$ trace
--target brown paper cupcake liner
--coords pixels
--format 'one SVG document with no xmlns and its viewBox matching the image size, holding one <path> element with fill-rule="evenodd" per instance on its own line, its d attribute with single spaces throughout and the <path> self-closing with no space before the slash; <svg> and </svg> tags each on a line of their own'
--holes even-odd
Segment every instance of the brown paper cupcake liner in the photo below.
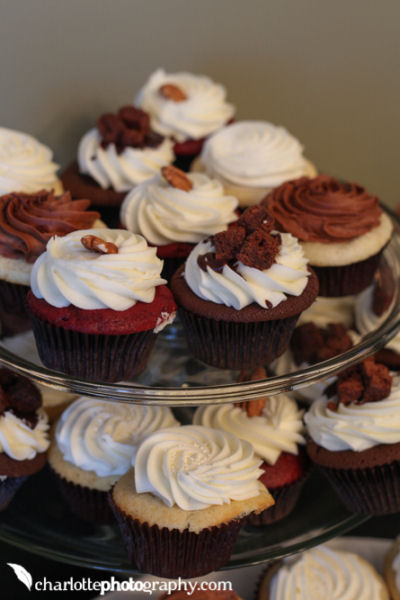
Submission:
<svg viewBox="0 0 400 600">
<path fill-rule="evenodd" d="M 20 487 L 24 482 L 27 478 L 27 476 L 22 476 L 20 477 L 8 477 L 3 481 L 0 482 L 0 510 L 4 510 L 8 505 Z"/>
<path fill-rule="evenodd" d="M 57 481 L 58 487 L 71 512 L 83 520 L 101 524 L 106 524 L 115 523 L 115 519 L 108 502 L 108 492 L 93 489 L 70 482 L 62 477 L 51 468 L 51 471 Z"/>
<path fill-rule="evenodd" d="M 29 317 L 26 310 L 25 301 L 29 286 L 9 282 L 4 280 L 0 280 L 0 318 L 2 329 L 2 334 L 6 336 L 24 332 L 29 330 L 31 326 Z"/>
<path fill-rule="evenodd" d="M 383 250 L 365 260 L 348 265 L 336 267 L 320 267 L 312 266 L 318 278 L 319 284 L 319 295 L 330 297 L 352 295 L 360 293 L 371 284 L 375 273 L 379 264 Z"/>
<path fill-rule="evenodd" d="M 319 467 L 329 481 L 348 510 L 360 514 L 371 515 L 380 515 L 391 514 L 400 512 L 400 462 L 396 461 L 390 464 L 360 469 L 335 469 L 324 467 Z"/>
<path fill-rule="evenodd" d="M 241 526 L 243 519 L 232 520 L 227 523 L 205 529 L 198 533 L 191 532 L 187 529 L 182 531 L 176 529 L 160 528 L 155 525 L 151 526 L 127 515 L 116 505 L 110 492 L 109 499 L 111 507 L 118 522 L 128 554 L 130 560 L 140 571 L 162 577 L 171 578 L 190 578 L 204 575 L 225 565 L 229 560 Z"/>
<path fill-rule="evenodd" d="M 87 334 L 65 329 L 46 322 L 31 314 L 32 326 L 40 359 L 48 367 L 81 378 L 97 381 L 112 382 L 131 379 L 140 373 L 145 367 L 156 337 L 152 330 L 124 335 L 105 335 Z"/>
<path fill-rule="evenodd" d="M 197 315 L 181 307 L 178 311 L 182 321 L 190 352 L 198 359 L 209 365 L 223 369 L 232 369 L 237 370 L 253 368 L 262 365 L 267 365 L 284 352 L 288 345 L 299 315 L 270 321 L 245 323 L 220 321 Z"/>
</svg>

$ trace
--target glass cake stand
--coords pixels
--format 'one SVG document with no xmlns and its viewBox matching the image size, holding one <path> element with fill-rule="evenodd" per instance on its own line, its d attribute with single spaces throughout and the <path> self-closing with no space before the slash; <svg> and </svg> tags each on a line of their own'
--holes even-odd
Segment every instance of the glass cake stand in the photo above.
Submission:
<svg viewBox="0 0 400 600">
<path fill-rule="evenodd" d="M 146 369 L 136 381 L 110 384 L 80 380 L 48 369 L 9 351 L 0 343 L 0 363 L 31 378 L 34 382 L 63 391 L 121 402 L 167 405 L 176 408 L 180 422 L 190 422 L 192 407 L 202 404 L 236 402 L 299 389 L 325 379 L 372 354 L 388 343 L 400 331 L 400 226 L 397 217 L 389 211 L 393 221 L 395 234 L 385 250 L 381 269 L 390 270 L 393 286 L 393 297 L 390 307 L 378 328 L 361 339 L 353 348 L 334 358 L 305 369 L 259 381 L 236 383 L 238 372 L 213 369 L 194 359 L 188 353 L 179 322 L 160 333 Z M 0 540 L 48 558 L 71 564 L 123 573 L 132 573 L 135 569 L 128 563 L 117 527 L 87 524 L 68 512 L 49 471 L 45 469 L 25 483 L 6 511 L 0 512 Z M 227 569 L 248 566 L 287 555 L 321 543 L 355 527 L 367 519 L 350 513 L 344 508 L 323 477 L 315 471 L 306 483 L 294 512 L 288 517 L 276 524 L 259 528 L 243 526 Z"/>
</svg>

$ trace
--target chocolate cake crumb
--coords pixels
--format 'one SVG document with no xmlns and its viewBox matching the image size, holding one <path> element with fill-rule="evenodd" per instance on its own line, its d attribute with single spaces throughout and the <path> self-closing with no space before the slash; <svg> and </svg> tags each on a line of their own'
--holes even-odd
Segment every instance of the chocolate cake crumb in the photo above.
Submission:
<svg viewBox="0 0 400 600">
<path fill-rule="evenodd" d="M 303 324 L 296 328 L 290 342 L 290 346 L 295 363 L 299 365 L 305 362 L 312 364 L 335 357 L 349 349 L 353 346 L 352 340 L 345 327 L 340 323 L 330 323 L 324 328 L 317 327 L 314 323 L 310 322 Z"/>
<path fill-rule="evenodd" d="M 245 228 L 247 234 L 253 233 L 257 229 L 261 227 L 268 233 L 272 231 L 275 227 L 275 221 L 268 211 L 267 208 L 261 205 L 255 205 L 246 209 L 239 218 L 236 224 Z"/>
<path fill-rule="evenodd" d="M 338 375 L 336 386 L 337 395 L 340 403 L 347 404 L 353 403 L 360 404 L 368 402 L 377 402 L 389 396 L 391 390 L 392 378 L 387 367 L 382 364 L 376 363 L 374 357 L 369 357 L 360 364 L 350 368 Z"/>
<path fill-rule="evenodd" d="M 400 354 L 393 350 L 389 348 L 383 348 L 374 354 L 375 361 L 378 363 L 384 364 L 389 370 L 394 371 L 400 371 Z"/>
<path fill-rule="evenodd" d="M 148 114 L 142 110 L 131 105 L 120 108 L 117 114 L 111 113 L 105 113 L 98 118 L 96 124 L 101 137 L 101 147 L 105 149 L 111 144 L 115 145 L 118 155 L 127 147 L 141 148 L 148 147 L 156 147 L 161 144 L 164 138 L 150 129 L 150 119 Z"/>
<path fill-rule="evenodd" d="M 27 378 L 16 374 L 5 368 L 0 368 L 0 416 L 7 410 L 11 410 L 17 417 L 21 419 L 33 428 L 37 422 L 37 412 L 42 403 L 41 395 L 39 389 Z"/>
<path fill-rule="evenodd" d="M 216 234 L 215 233 L 213 241 L 216 249 L 215 252 L 217 260 L 227 263 L 235 259 L 246 238 L 246 231 L 242 226 L 237 226 Z"/>
<path fill-rule="evenodd" d="M 279 252 L 280 245 L 279 240 L 260 228 L 256 230 L 247 237 L 242 246 L 236 258 L 244 265 L 262 270 L 268 269 L 274 264 L 276 256 Z"/>
</svg>

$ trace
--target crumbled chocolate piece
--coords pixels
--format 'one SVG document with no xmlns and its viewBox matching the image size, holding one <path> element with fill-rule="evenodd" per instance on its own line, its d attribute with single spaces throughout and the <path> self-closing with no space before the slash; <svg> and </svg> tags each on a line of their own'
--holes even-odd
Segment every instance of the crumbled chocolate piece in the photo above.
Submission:
<svg viewBox="0 0 400 600">
<path fill-rule="evenodd" d="M 130 105 L 120 108 L 117 114 L 109 113 L 101 115 L 97 121 L 97 125 L 101 138 L 101 146 L 106 149 L 109 144 L 114 144 L 118 153 L 120 153 L 127 147 L 142 148 L 147 146 L 156 147 L 162 142 L 164 138 L 150 129 L 150 118 L 148 114 L 140 109 Z"/>
<path fill-rule="evenodd" d="M 327 360 L 336 356 L 344 352 L 353 346 L 352 340 L 345 328 L 341 323 L 329 323 L 323 334 L 323 345 L 317 349 L 317 362 Z"/>
<path fill-rule="evenodd" d="M 328 401 L 327 406 L 328 409 L 332 411 L 337 412 L 338 408 L 338 406 L 335 402 L 331 401 Z"/>
<path fill-rule="evenodd" d="M 263 397 L 252 400 L 241 402 L 236 405 L 247 413 L 248 417 L 260 416 L 264 408 L 267 398 Z M 251 381 L 255 381 L 267 378 L 267 374 L 264 367 L 258 367 L 252 370 L 245 370 L 241 371 L 237 380 L 239 382 Z"/>
<path fill-rule="evenodd" d="M 280 245 L 279 240 L 260 228 L 248 235 L 242 246 L 240 251 L 237 255 L 237 259 L 245 265 L 251 267 L 261 270 L 269 269 L 274 264 L 276 256 L 279 252 Z"/>
<path fill-rule="evenodd" d="M 275 224 L 274 219 L 269 213 L 266 207 L 259 205 L 255 205 L 246 209 L 239 218 L 237 222 L 238 225 L 245 228 L 247 234 L 253 233 L 257 229 L 261 227 L 268 233 L 274 229 Z"/>
<path fill-rule="evenodd" d="M 227 264 L 225 260 L 218 260 L 214 252 L 210 252 L 205 254 L 198 257 L 197 262 L 200 268 L 205 272 L 207 272 L 207 267 L 209 267 L 213 270 L 217 272 L 221 272 L 225 264 Z"/>
<path fill-rule="evenodd" d="M 400 371 L 400 354 L 393 350 L 388 348 L 383 348 L 374 354 L 375 361 L 378 363 L 384 364 L 389 370 L 394 371 Z"/>
<path fill-rule="evenodd" d="M 339 323 L 329 323 L 326 328 L 319 328 L 315 324 L 311 323 L 305 323 L 296 328 L 291 339 L 290 346 L 296 364 L 299 365 L 305 362 L 312 364 L 332 358 L 344 352 L 354 346 L 351 338 L 343 325 Z"/>
<path fill-rule="evenodd" d="M 124 123 L 128 128 L 140 131 L 146 131 L 150 130 L 150 116 L 144 111 L 131 105 L 123 107 L 119 109 L 118 114 Z"/>
<path fill-rule="evenodd" d="M 99 117 L 96 124 L 102 139 L 102 147 L 106 147 L 112 143 L 116 143 L 119 138 L 122 134 L 124 130 L 124 126 L 122 121 L 117 115 L 110 113 L 106 113 Z"/>
<path fill-rule="evenodd" d="M 11 371 L 5 368 L 0 368 L 0 416 L 6 410 L 10 410 L 17 416 L 26 422 L 29 426 L 34 427 L 37 422 L 37 416 L 36 412 L 40 408 L 42 403 L 40 391 L 30 380 Z"/>
<path fill-rule="evenodd" d="M 245 240 L 246 232 L 244 228 L 240 226 L 237 226 L 229 229 L 223 232 L 218 233 L 214 235 L 214 244 L 216 249 L 215 253 L 217 261 L 225 261 L 225 263 L 236 259 L 236 257 Z"/>
<path fill-rule="evenodd" d="M 376 363 L 373 357 L 369 357 L 360 364 L 350 368 L 338 375 L 336 389 L 339 401 L 344 404 L 354 403 L 358 404 L 362 404 L 366 402 L 377 402 L 389 396 L 391 390 L 392 378 L 386 366 L 381 364 Z"/>
<path fill-rule="evenodd" d="M 352 403 L 357 403 L 362 397 L 364 390 L 361 374 L 355 370 L 346 376 L 339 377 L 337 383 L 337 391 L 339 402 L 346 405 Z"/>
</svg>

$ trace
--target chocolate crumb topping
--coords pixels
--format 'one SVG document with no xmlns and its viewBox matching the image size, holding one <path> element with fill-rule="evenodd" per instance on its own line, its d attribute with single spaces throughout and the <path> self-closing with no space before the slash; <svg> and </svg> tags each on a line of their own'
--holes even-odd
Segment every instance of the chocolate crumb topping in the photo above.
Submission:
<svg viewBox="0 0 400 600">
<path fill-rule="evenodd" d="M 305 362 L 312 364 L 332 358 L 344 352 L 352 347 L 353 343 L 350 336 L 343 325 L 339 323 L 329 323 L 326 328 L 317 327 L 314 323 L 308 322 L 295 328 L 290 343 L 290 347 L 296 365 L 300 365 Z"/>
<path fill-rule="evenodd" d="M 0 368 L 0 417 L 7 410 L 12 412 L 32 428 L 36 426 L 38 419 L 37 412 L 42 403 L 40 391 L 30 380 L 11 371 L 5 368 Z"/>
<path fill-rule="evenodd" d="M 391 390 L 392 378 L 387 367 L 382 364 L 376 363 L 374 357 L 369 357 L 359 364 L 350 368 L 338 375 L 336 386 L 336 391 L 339 402 L 346 405 L 352 403 L 359 404 L 363 404 L 367 402 L 377 402 L 389 396 Z"/>
<path fill-rule="evenodd" d="M 384 364 L 389 370 L 394 371 L 400 371 L 400 355 L 395 351 L 389 348 L 383 348 L 374 354 L 375 361 L 378 363 Z"/>
<path fill-rule="evenodd" d="M 251 400 L 238 403 L 237 406 L 246 412 L 249 417 L 257 416 L 261 415 L 265 405 L 267 398 L 263 397 Z M 267 378 L 267 374 L 265 368 L 260 366 L 252 370 L 243 370 L 241 371 L 237 380 L 239 384 L 239 382 L 251 381 L 255 381 Z"/>
<path fill-rule="evenodd" d="M 247 234 L 254 232 L 257 229 L 261 227 L 267 232 L 272 231 L 275 227 L 275 223 L 274 219 L 265 206 L 259 205 L 255 205 L 246 209 L 239 218 L 236 224 L 245 228 Z"/>
<path fill-rule="evenodd" d="M 156 147 L 160 145 L 164 138 L 150 129 L 150 118 L 148 114 L 142 110 L 133 106 L 129 105 L 119 109 L 118 113 L 105 113 L 98 118 L 96 125 L 101 137 L 101 144 L 102 148 L 107 148 L 109 144 L 114 144 L 119 155 L 127 147 L 141 148 L 150 147 Z"/>
</svg>

